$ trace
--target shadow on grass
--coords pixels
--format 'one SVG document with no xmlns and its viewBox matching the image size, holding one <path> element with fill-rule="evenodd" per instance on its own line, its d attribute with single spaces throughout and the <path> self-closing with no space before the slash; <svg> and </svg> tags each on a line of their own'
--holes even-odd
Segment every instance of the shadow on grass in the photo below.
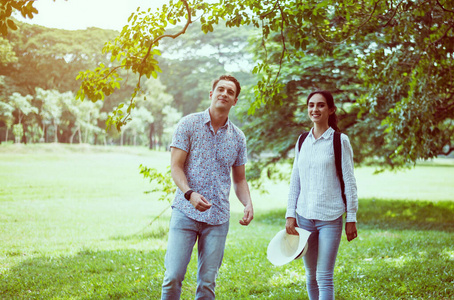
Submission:
<svg viewBox="0 0 454 300">
<path fill-rule="evenodd" d="M 360 300 L 365 299 L 454 299 L 454 268 L 452 242 L 454 203 L 449 201 L 439 202 L 379 200 L 361 200 L 358 217 L 361 238 L 351 243 L 347 242 L 344 233 L 337 259 L 335 273 L 336 299 Z M 237 226 L 230 232 L 232 242 L 228 244 L 219 280 L 219 299 L 260 299 L 307 299 L 305 272 L 302 260 L 298 260 L 282 266 L 273 266 L 266 258 L 267 245 L 277 231 L 285 227 L 285 208 L 268 212 L 257 212 L 250 232 Z"/>
<path fill-rule="evenodd" d="M 389 200 L 367 199 L 361 199 L 359 202 L 359 208 L 357 216 L 358 224 L 361 228 L 370 229 L 388 229 L 405 230 L 409 229 L 416 230 L 434 230 L 450 232 L 454 232 L 454 202 L 450 201 L 440 201 L 436 202 L 424 201 Z M 285 226 L 285 209 L 272 211 L 261 215 L 256 216 L 255 221 L 267 224 L 271 224 Z"/>
<path fill-rule="evenodd" d="M 362 241 L 341 246 L 336 269 L 337 299 L 452 299 L 454 276 L 451 247 L 452 233 L 428 232 L 423 230 L 441 230 L 452 232 L 454 207 L 451 202 L 440 202 L 361 200 L 361 213 L 358 217 L 362 227 L 376 228 L 421 229 L 417 235 L 411 232 L 397 236 L 382 236 L 371 230 Z M 87 249 L 70 256 L 54 257 L 48 256 L 26 259 L 16 266 L 0 274 L 0 299 L 159 299 L 164 271 L 165 250 L 144 251 L 131 249 L 100 251 Z M 274 233 L 285 225 L 285 210 L 277 210 L 268 213 L 258 214 L 251 226 L 245 227 L 233 222 L 217 286 L 217 300 L 280 299 L 306 299 L 304 268 L 301 260 L 276 268 L 266 258 L 267 246 Z M 193 299 L 196 285 L 197 259 L 193 256 L 183 286 L 182 299 Z M 141 237 L 135 234 L 117 238 L 132 240 Z M 241 215 L 234 215 L 236 221 Z M 160 234 L 161 230 L 150 234 Z"/>
<path fill-rule="evenodd" d="M 7 299 L 113 299 L 157 299 L 160 294 L 160 288 L 162 283 L 164 250 L 146 251 L 129 250 L 101 251 L 84 250 L 73 256 L 65 257 L 45 257 L 33 258 L 24 261 L 17 266 L 0 275 L 0 299 Z"/>
</svg>

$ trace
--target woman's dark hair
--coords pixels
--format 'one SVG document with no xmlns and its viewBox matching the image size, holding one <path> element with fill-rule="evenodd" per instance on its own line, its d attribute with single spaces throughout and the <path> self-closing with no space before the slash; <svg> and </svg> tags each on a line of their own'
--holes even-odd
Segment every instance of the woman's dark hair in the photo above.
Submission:
<svg viewBox="0 0 454 300">
<path fill-rule="evenodd" d="M 307 99 L 307 104 L 309 104 L 309 101 L 313 95 L 317 94 L 321 94 L 325 99 L 329 108 L 331 109 L 333 108 L 335 109 L 334 113 L 330 115 L 328 121 L 328 125 L 334 129 L 336 131 L 340 131 L 340 130 L 337 125 L 338 119 L 337 120 L 336 109 L 337 109 L 335 105 L 334 104 L 334 100 L 332 95 L 329 91 L 323 90 L 318 90 L 309 94 L 308 98 Z"/>
</svg>

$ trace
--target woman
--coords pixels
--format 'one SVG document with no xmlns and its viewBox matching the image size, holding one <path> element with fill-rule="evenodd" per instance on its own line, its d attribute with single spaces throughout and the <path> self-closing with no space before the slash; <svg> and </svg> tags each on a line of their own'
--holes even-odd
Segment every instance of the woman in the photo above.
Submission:
<svg viewBox="0 0 454 300">
<path fill-rule="evenodd" d="M 313 123 L 313 127 L 310 131 L 299 150 L 298 142 L 295 148 L 295 157 L 292 172 L 286 217 L 286 233 L 297 235 L 296 227 L 302 228 L 312 233 L 308 241 L 308 251 L 303 258 L 306 271 L 307 285 L 309 299 L 334 299 L 334 288 L 333 275 L 335 262 L 341 238 L 343 222 L 342 215 L 347 211 L 345 228 L 348 242 L 357 237 L 356 220 L 356 215 L 358 203 L 353 168 L 353 153 L 348 137 L 342 133 L 341 138 L 342 160 L 342 172 L 345 185 L 346 208 L 342 197 L 341 186 L 336 173 L 333 144 L 334 131 L 339 131 L 337 124 L 336 109 L 331 93 L 327 91 L 315 91 L 308 96 L 307 101 L 309 117 Z"/>
</svg>

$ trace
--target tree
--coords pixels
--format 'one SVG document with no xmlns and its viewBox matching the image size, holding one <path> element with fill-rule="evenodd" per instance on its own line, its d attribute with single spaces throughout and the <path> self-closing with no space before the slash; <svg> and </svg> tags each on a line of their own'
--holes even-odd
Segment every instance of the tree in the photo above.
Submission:
<svg viewBox="0 0 454 300">
<path fill-rule="evenodd" d="M 75 78 L 79 70 L 93 67 L 102 62 L 109 63 L 108 54 L 101 54 L 100 50 L 104 42 L 114 37 L 117 33 L 116 31 L 93 28 L 72 31 L 49 28 L 41 26 L 28 24 L 16 21 L 17 29 L 9 32 L 4 40 L 17 61 L 9 60 L 0 62 L 0 75 L 3 79 L 3 84 L 0 88 L 0 98 L 4 97 L 8 98 L 13 92 L 18 92 L 24 95 L 33 95 L 32 105 L 40 109 L 44 103 L 36 97 L 36 87 L 48 91 L 55 90 L 62 94 L 70 91 L 77 92 L 78 84 Z M 70 142 L 71 137 L 74 138 L 75 117 L 64 106 L 62 111 L 61 122 L 58 126 L 58 142 Z M 131 90 L 127 82 L 120 92 L 109 97 L 104 101 L 101 112 L 108 112 L 125 99 Z M 26 119 L 32 124 L 26 124 L 26 137 L 33 132 L 40 135 L 45 133 L 38 132 L 37 123 L 41 128 L 43 124 L 42 115 L 34 115 L 32 119 Z M 95 136 L 105 140 L 105 133 L 96 131 Z M 130 75 L 130 82 L 134 82 L 135 75 Z M 0 39 L 0 50 L 5 49 Z M 49 127 L 51 134 L 54 127 Z M 99 124 L 100 127 L 105 127 L 105 124 Z M 121 73 L 125 76 L 129 75 Z M 36 140 L 34 136 L 32 140 Z"/>
<path fill-rule="evenodd" d="M 371 49 L 370 54 L 360 59 L 361 67 L 359 76 L 372 91 L 357 100 L 362 112 L 367 118 L 383 119 L 380 125 L 383 133 L 383 144 L 388 146 L 378 152 L 389 166 L 397 166 L 407 163 L 451 153 L 454 149 L 453 141 L 454 137 L 454 82 L 450 78 L 454 75 L 452 67 L 454 60 L 454 2 L 447 1 L 442 5 L 440 1 L 409 1 L 392 7 L 394 15 L 383 20 L 377 20 L 364 28 L 372 27 L 376 32 L 375 36 L 367 35 L 375 44 Z"/>
<path fill-rule="evenodd" d="M 286 63 L 292 65 L 306 57 L 309 45 L 320 50 L 318 55 L 332 57 L 335 61 L 339 45 L 358 47 L 350 52 L 358 68 L 355 78 L 361 85 L 356 92 L 342 95 L 351 102 L 351 111 L 359 110 L 351 132 L 375 130 L 384 147 L 376 148 L 376 144 L 366 145 L 370 151 L 365 153 L 370 158 L 378 157 L 381 164 L 393 167 L 403 166 L 420 158 L 426 159 L 453 151 L 454 128 L 452 117 L 454 110 L 454 98 L 451 67 L 454 54 L 454 2 L 427 1 L 417 0 L 386 1 L 376 0 L 350 1 L 317 0 L 307 1 L 284 0 L 266 1 L 238 0 L 222 0 L 214 4 L 207 3 L 201 0 L 173 1 L 155 13 L 138 11 L 130 16 L 130 22 L 113 42 L 107 44 L 103 50 L 112 53 L 113 61 L 119 61 L 117 66 L 102 66 L 94 70 L 80 73 L 81 87 L 78 94 L 79 98 L 101 99 L 120 87 L 117 69 L 124 68 L 139 75 L 138 85 L 131 96 L 130 106 L 124 115 L 115 110 L 107 122 L 119 128 L 124 125 L 139 89 L 141 76 L 156 77 L 161 70 L 155 57 L 161 53 L 156 49 L 163 38 L 176 38 L 186 32 L 194 17 L 199 17 L 202 32 L 212 31 L 214 25 L 225 19 L 226 27 L 254 26 L 261 29 L 261 48 L 264 53 L 253 71 L 260 79 L 254 89 L 253 99 L 248 110 L 251 115 L 262 108 L 285 109 L 282 105 L 289 96 L 287 92 L 296 81 L 281 76 Z M 165 34 L 166 26 L 185 21 L 185 26 L 176 34 Z"/>
<path fill-rule="evenodd" d="M 72 133 L 68 141 L 72 144 L 76 134 L 78 133 L 79 143 L 87 143 L 91 140 L 95 139 L 96 135 L 100 134 L 104 139 L 104 144 L 106 143 L 102 128 L 97 126 L 99 119 L 103 119 L 104 115 L 101 110 L 103 104 L 100 100 L 96 102 L 86 101 L 81 102 L 76 100 L 74 95 L 72 92 L 68 92 L 61 95 L 62 102 L 64 103 L 64 110 L 68 111 L 74 118 L 74 126 L 69 126 Z"/>
<path fill-rule="evenodd" d="M 5 143 L 8 139 L 8 134 L 9 130 L 13 124 L 14 123 L 14 119 L 13 115 L 14 107 L 8 103 L 1 101 L 0 102 L 0 121 L 1 121 L 6 125 L 7 129 L 6 128 Z"/>
<path fill-rule="evenodd" d="M 58 130 L 58 126 L 61 122 L 61 120 L 63 109 L 63 105 L 65 102 L 64 98 L 70 99 L 75 97 L 71 92 L 67 92 L 62 94 L 55 90 L 46 91 L 40 88 L 36 88 L 36 99 L 43 101 L 40 114 L 42 117 L 43 130 L 43 134 L 46 132 L 45 127 L 46 124 L 52 124 L 54 128 L 54 142 L 58 144 L 58 135 L 57 137 Z"/>
<path fill-rule="evenodd" d="M 4 123 L 6 127 L 5 142 L 8 141 L 8 134 L 11 127 L 14 123 L 14 118 L 13 113 L 15 109 L 14 108 L 7 100 L 8 98 L 5 92 L 4 93 L 5 88 L 4 77 L 0 75 L 0 123 L 2 122 Z"/>
<path fill-rule="evenodd" d="M 146 130 L 150 128 L 150 124 L 153 124 L 154 118 L 151 112 L 143 106 L 139 106 L 131 113 L 132 120 L 125 125 L 121 133 L 121 141 L 120 145 L 123 145 L 124 140 L 123 139 L 125 132 L 128 131 L 132 134 L 133 138 L 133 145 L 136 146 L 138 136 L 140 139 L 140 144 L 142 145 L 147 143 L 148 139 L 148 135 L 146 134 Z"/>
<path fill-rule="evenodd" d="M 0 66 L 4 64 L 5 64 L 18 61 L 17 60 L 17 57 L 16 57 L 11 45 L 10 45 L 9 41 L 0 37 Z"/>
<path fill-rule="evenodd" d="M 153 116 L 153 121 L 149 123 L 149 149 L 155 149 L 165 144 L 164 137 L 166 128 L 171 127 L 176 124 L 181 116 L 172 105 L 175 104 L 173 97 L 165 92 L 166 87 L 159 80 L 148 80 L 142 85 L 143 92 L 142 96 L 138 97 L 137 102 L 138 107 L 143 107 L 150 111 Z"/>
<path fill-rule="evenodd" d="M 16 142 L 19 143 L 24 133 L 23 126 L 23 119 L 28 115 L 32 113 L 38 114 L 38 109 L 31 105 L 31 100 L 34 98 L 30 95 L 24 96 L 16 92 L 9 97 L 9 104 L 13 107 L 15 112 L 17 116 L 18 122 L 17 124 L 13 126 L 14 135 L 16 136 Z"/>
<path fill-rule="evenodd" d="M 9 33 L 7 39 L 18 61 L 4 64 L 0 71 L 0 75 L 6 76 L 9 84 L 16 91 L 26 94 L 34 94 L 36 86 L 48 91 L 53 89 L 63 92 L 71 91 L 76 92 L 79 86 L 75 78 L 78 72 L 83 69 L 95 67 L 100 63 L 109 63 L 109 58 L 100 52 L 104 43 L 115 36 L 118 32 L 111 30 L 105 30 L 97 28 L 90 28 L 86 30 L 76 30 L 72 31 L 45 27 L 21 22 L 17 22 L 18 29 Z"/>
<path fill-rule="evenodd" d="M 12 16 L 14 12 L 20 12 L 25 19 L 27 17 L 31 19 L 34 17 L 33 15 L 38 13 L 37 9 L 33 5 L 36 0 L 0 0 L 0 32 L 3 36 L 7 36 L 8 30 L 16 30 L 17 26 L 16 22 Z"/>
<path fill-rule="evenodd" d="M 208 94 L 212 80 L 221 74 L 230 73 L 239 79 L 243 87 L 254 82 L 254 77 L 250 75 L 251 67 L 253 63 L 248 40 L 254 31 L 252 27 L 242 27 L 237 30 L 231 30 L 223 23 L 214 26 L 215 31 L 205 34 L 194 26 L 188 27 L 186 33 L 175 40 L 163 40 L 159 47 L 163 55 L 160 61 L 162 72 L 160 79 L 167 88 L 167 92 L 174 96 L 174 106 L 185 115 L 207 108 L 210 104 Z M 168 30 L 168 34 L 174 34 L 181 30 L 181 26 Z M 184 78 L 184 80 L 178 80 L 178 84 L 175 84 L 177 78 Z"/>
</svg>

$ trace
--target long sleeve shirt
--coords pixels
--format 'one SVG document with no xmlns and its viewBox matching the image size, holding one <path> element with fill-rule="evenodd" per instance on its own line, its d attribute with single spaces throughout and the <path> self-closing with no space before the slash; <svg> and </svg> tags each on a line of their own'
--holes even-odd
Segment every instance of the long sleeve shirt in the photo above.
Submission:
<svg viewBox="0 0 454 300">
<path fill-rule="evenodd" d="M 329 221 L 334 220 L 341 216 L 346 210 L 342 197 L 341 186 L 336 171 L 333 144 L 334 130 L 330 127 L 322 136 L 317 139 L 312 135 L 313 130 L 312 128 L 302 145 L 300 152 L 298 149 L 298 141 L 295 147 L 295 155 L 290 184 L 287 209 L 286 218 L 291 217 L 296 218 L 297 213 L 307 219 L 313 219 L 325 221 Z M 358 207 L 357 189 L 353 165 L 353 152 L 348 138 L 345 134 L 341 134 L 342 163 L 342 169 L 345 188 L 345 193 L 347 201 L 347 211 L 346 222 L 356 222 L 356 214 Z"/>
</svg>

